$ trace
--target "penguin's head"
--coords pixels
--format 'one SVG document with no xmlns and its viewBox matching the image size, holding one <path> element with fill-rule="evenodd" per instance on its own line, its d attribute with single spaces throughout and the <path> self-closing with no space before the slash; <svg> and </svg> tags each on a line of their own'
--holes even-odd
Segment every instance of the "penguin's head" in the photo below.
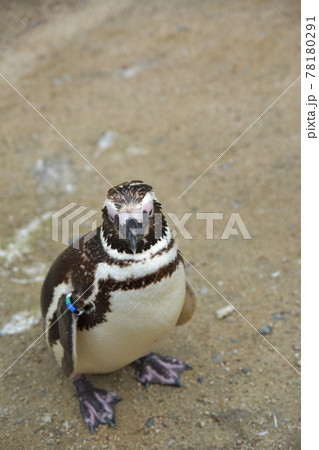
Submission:
<svg viewBox="0 0 319 450">
<path fill-rule="evenodd" d="M 161 206 L 154 193 L 152 187 L 139 180 L 123 183 L 110 189 L 108 193 L 102 209 L 103 215 L 103 226 L 104 236 L 110 244 L 114 243 L 117 248 L 122 248 L 130 253 L 135 253 L 143 251 L 149 243 L 161 237 L 164 218 L 162 216 Z M 114 240 L 118 241 L 115 244 Z"/>
</svg>

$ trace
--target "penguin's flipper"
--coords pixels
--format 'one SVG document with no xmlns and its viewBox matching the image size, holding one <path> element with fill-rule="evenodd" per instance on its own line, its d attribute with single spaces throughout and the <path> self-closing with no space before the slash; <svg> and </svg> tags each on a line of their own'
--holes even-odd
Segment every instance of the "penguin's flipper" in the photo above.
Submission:
<svg viewBox="0 0 319 450">
<path fill-rule="evenodd" d="M 114 405 L 123 399 L 117 396 L 114 392 L 110 392 L 99 388 L 95 388 L 89 380 L 82 373 L 74 376 L 72 380 L 77 390 L 79 398 L 81 412 L 85 423 L 88 427 L 92 434 L 94 433 L 96 428 L 101 424 L 107 424 L 114 428 L 115 426 L 115 420 Z"/>
<path fill-rule="evenodd" d="M 194 313 L 196 308 L 197 298 L 195 291 L 192 285 L 188 279 L 186 277 L 186 289 L 185 298 L 182 310 L 177 322 L 176 325 L 182 325 L 188 321 L 189 321 L 192 316 Z"/>
<path fill-rule="evenodd" d="M 159 355 L 153 352 L 135 361 L 137 364 L 137 373 L 138 379 L 143 385 L 147 387 L 151 384 L 156 384 L 169 385 L 179 387 L 183 386 L 182 385 L 178 375 L 185 370 L 193 369 L 191 366 L 181 360 L 172 357 Z"/>
<path fill-rule="evenodd" d="M 60 340 L 61 345 L 63 349 L 62 366 L 63 371 L 65 376 L 70 376 L 73 372 L 76 365 L 76 340 L 77 320 L 78 316 L 77 316 L 69 310 L 66 304 L 66 296 L 62 295 L 59 300 L 57 310 L 58 325 Z"/>
</svg>

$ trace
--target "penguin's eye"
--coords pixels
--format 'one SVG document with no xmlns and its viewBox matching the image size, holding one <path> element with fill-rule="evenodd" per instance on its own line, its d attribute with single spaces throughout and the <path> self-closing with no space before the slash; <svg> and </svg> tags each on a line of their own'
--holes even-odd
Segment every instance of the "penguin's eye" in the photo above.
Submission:
<svg viewBox="0 0 319 450">
<path fill-rule="evenodd" d="M 116 214 L 113 216 L 109 215 L 111 216 L 109 216 L 112 223 L 115 223 L 117 226 L 119 222 L 119 216 L 120 215 Z"/>
<path fill-rule="evenodd" d="M 144 210 L 143 213 L 149 214 L 148 215 L 149 217 L 153 217 L 154 213 L 154 208 L 153 208 L 149 211 Z"/>
</svg>

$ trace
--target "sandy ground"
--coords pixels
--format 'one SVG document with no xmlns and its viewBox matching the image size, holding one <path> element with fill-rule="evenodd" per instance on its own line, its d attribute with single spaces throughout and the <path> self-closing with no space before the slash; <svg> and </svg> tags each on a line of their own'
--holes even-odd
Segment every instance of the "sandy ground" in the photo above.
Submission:
<svg viewBox="0 0 319 450">
<path fill-rule="evenodd" d="M 90 164 L 113 184 L 139 178 L 152 185 L 168 213 L 193 213 L 186 226 L 193 239 L 177 237 L 183 254 L 196 267 L 187 271 L 198 293 L 198 310 L 191 322 L 172 333 L 159 350 L 188 361 L 194 369 L 183 374 L 181 389 L 153 386 L 147 389 L 138 384 L 131 366 L 109 375 L 91 377 L 97 385 L 115 391 L 124 399 L 117 407 L 117 428 L 100 427 L 93 437 L 83 425 L 73 386 L 63 376 L 46 347 L 43 337 L 1 377 L 0 423 L 2 448 L 11 449 L 119 449 L 296 449 L 300 448 L 300 323 L 299 196 L 300 86 L 297 82 L 180 200 L 181 193 L 241 135 L 299 76 L 299 6 L 297 1 L 220 0 L 168 1 L 39 1 L 29 2 L 2 1 L 0 6 L 1 72 L 84 156 L 80 157 L 4 80 L 0 78 L 1 174 L 1 285 L 0 289 L 1 373 L 9 367 L 43 332 L 39 321 L 21 333 L 9 334 L 5 330 L 14 313 L 29 311 L 32 317 L 38 318 L 41 281 L 54 258 L 65 246 L 51 240 L 51 214 L 73 201 L 99 212 L 109 186 Z M 245 240 L 241 234 L 222 241 L 221 236 L 232 212 L 238 212 L 253 239 Z M 196 219 L 196 212 L 223 212 L 224 220 L 215 221 L 214 240 L 205 240 L 205 221 Z M 242 315 L 235 312 L 219 321 L 214 314 L 228 299 Z M 113 129 L 113 144 L 104 150 L 97 145 L 103 134 Z M 272 333 L 265 336 L 274 348 L 253 330 L 269 324 Z"/>
</svg>

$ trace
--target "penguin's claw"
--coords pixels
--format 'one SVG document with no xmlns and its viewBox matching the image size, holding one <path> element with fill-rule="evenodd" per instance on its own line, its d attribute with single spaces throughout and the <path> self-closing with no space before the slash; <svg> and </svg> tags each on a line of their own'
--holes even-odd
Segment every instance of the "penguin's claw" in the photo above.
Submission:
<svg viewBox="0 0 319 450">
<path fill-rule="evenodd" d="M 83 375 L 74 376 L 73 383 L 74 383 L 79 395 L 79 400 L 81 412 L 85 423 L 93 435 L 97 427 L 101 424 L 107 424 L 113 428 L 115 427 L 114 408 L 115 404 L 122 400 L 122 399 L 113 392 L 109 392 L 99 388 L 95 388 Z"/>
<path fill-rule="evenodd" d="M 171 357 L 158 355 L 159 354 L 151 353 L 135 361 L 137 364 L 137 375 L 140 382 L 147 388 L 151 384 L 157 384 L 170 385 L 178 387 L 183 386 L 179 378 L 179 374 L 186 370 L 192 369 L 192 367 L 180 360 Z"/>
</svg>

